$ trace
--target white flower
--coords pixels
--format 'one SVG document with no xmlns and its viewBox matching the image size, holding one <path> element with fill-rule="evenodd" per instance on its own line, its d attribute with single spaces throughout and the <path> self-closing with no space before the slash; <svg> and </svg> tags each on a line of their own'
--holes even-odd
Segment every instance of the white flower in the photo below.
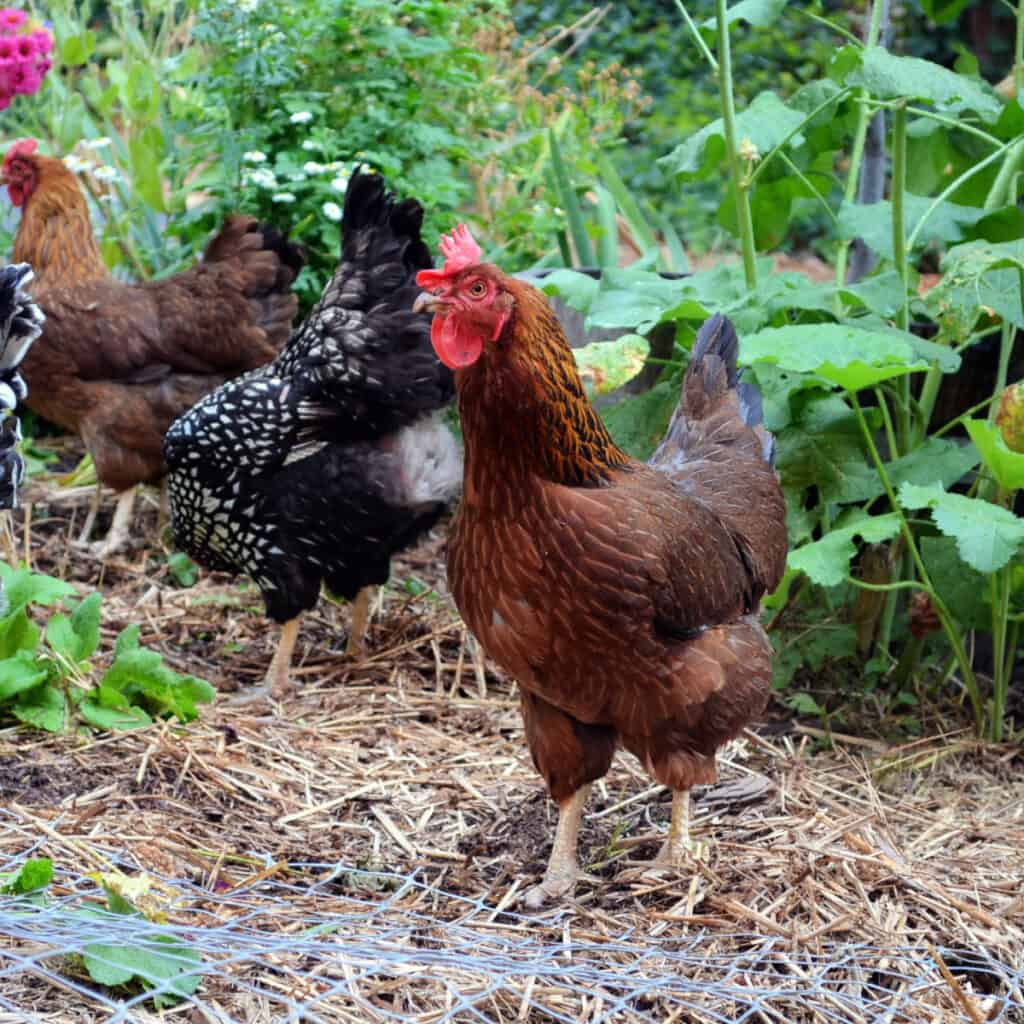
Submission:
<svg viewBox="0 0 1024 1024">
<path fill-rule="evenodd" d="M 274 203 L 290 204 L 296 202 L 296 196 L 290 192 L 281 192 L 274 194 L 271 198 Z"/>
<path fill-rule="evenodd" d="M 260 169 L 248 172 L 244 176 L 244 181 L 266 189 L 275 189 L 278 185 L 277 179 L 274 173 L 268 169 Z"/>
<path fill-rule="evenodd" d="M 96 166 L 93 162 L 83 159 L 72 153 L 66 156 L 63 161 L 66 167 L 74 173 L 80 173 L 91 170 Z"/>
<path fill-rule="evenodd" d="M 93 150 L 109 146 L 111 144 L 111 140 L 107 137 L 101 137 L 91 140 L 83 140 L 81 143 L 82 147 L 86 149 Z"/>
<path fill-rule="evenodd" d="M 259 0 L 237 0 L 237 5 L 240 10 L 246 13 L 250 13 L 256 10 L 259 5 Z"/>
<path fill-rule="evenodd" d="M 243 154 L 243 161 L 250 163 L 257 164 L 265 162 L 267 158 L 265 153 L 258 151 L 248 151 Z"/>
<path fill-rule="evenodd" d="M 303 166 L 303 170 L 308 174 L 316 174 L 323 173 L 326 169 L 325 165 L 319 163 L 314 161 L 307 161 Z"/>
<path fill-rule="evenodd" d="M 93 175 L 98 181 L 111 182 L 119 180 L 120 175 L 116 168 L 105 165 L 98 167 L 93 173 Z"/>
<path fill-rule="evenodd" d="M 339 205 L 331 201 L 323 203 L 322 209 L 325 216 L 330 220 L 334 222 L 339 222 L 342 218 L 343 211 Z"/>
<path fill-rule="evenodd" d="M 342 193 L 346 191 L 348 183 L 348 178 L 340 175 L 331 180 L 330 187 L 336 191 Z"/>
<path fill-rule="evenodd" d="M 307 139 L 302 142 L 302 149 L 309 151 L 317 151 L 319 148 L 318 144 L 312 140 Z"/>
<path fill-rule="evenodd" d="M 290 172 L 287 177 L 289 181 L 296 182 L 302 182 L 307 179 L 307 175 L 303 172 L 299 171 L 300 172 Z"/>
<path fill-rule="evenodd" d="M 291 123 L 296 124 L 305 124 L 310 122 L 313 118 L 313 114 L 308 111 L 299 111 L 291 114 L 290 119 Z"/>
</svg>

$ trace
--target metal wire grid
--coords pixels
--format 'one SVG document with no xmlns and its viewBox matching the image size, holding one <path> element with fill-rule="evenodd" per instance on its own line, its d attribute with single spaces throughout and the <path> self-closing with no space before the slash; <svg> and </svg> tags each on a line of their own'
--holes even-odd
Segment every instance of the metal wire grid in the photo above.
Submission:
<svg viewBox="0 0 1024 1024">
<path fill-rule="evenodd" d="M 0 1007 L 24 1022 L 64 1020 L 145 1021 L 158 1019 L 151 1006 L 154 993 L 173 994 L 173 978 L 146 990 L 105 989 L 88 979 L 78 958 L 86 952 L 103 962 L 95 947 L 128 946 L 174 956 L 166 936 L 174 936 L 201 954 L 201 963 L 182 962 L 182 969 L 202 976 L 196 992 L 183 1002 L 192 1006 L 191 1020 L 244 1024 L 266 1021 L 496 1022 L 511 1020 L 546 1022 L 762 1021 L 893 1024 L 948 1020 L 938 1007 L 948 1006 L 949 984 L 929 946 L 884 949 L 863 944 L 823 943 L 814 953 L 794 948 L 784 937 L 704 932 L 657 938 L 627 930 L 603 942 L 580 940 L 564 930 L 562 942 L 550 938 L 572 914 L 563 910 L 541 922 L 435 888 L 419 877 L 363 872 L 350 866 L 295 862 L 300 877 L 320 879 L 303 885 L 268 880 L 231 893 L 212 893 L 181 880 L 161 879 L 175 894 L 165 909 L 170 924 L 129 916 L 81 914 L 97 903 L 98 887 L 90 878 L 59 871 L 54 886 L 63 896 L 46 900 L 0 899 Z M 960 983 L 985 1001 L 987 1021 L 1024 1023 L 1024 965 L 1002 963 L 979 951 L 940 949 L 937 954 L 955 969 Z M 380 889 L 369 897 L 338 894 L 339 880 L 355 877 Z M 65 1006 L 56 1016 L 43 995 L 49 988 Z"/>
</svg>

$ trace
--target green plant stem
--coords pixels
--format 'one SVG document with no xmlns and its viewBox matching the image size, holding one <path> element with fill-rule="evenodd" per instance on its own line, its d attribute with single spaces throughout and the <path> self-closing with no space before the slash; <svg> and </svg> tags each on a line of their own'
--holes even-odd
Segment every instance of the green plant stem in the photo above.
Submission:
<svg viewBox="0 0 1024 1024">
<path fill-rule="evenodd" d="M 927 590 L 962 674 L 964 685 L 972 705 L 979 734 L 983 734 L 985 722 L 985 711 L 976 679 L 954 619 L 936 591 L 921 557 L 912 531 L 897 497 L 855 392 L 847 392 L 856 416 L 866 445 L 892 509 L 898 518 L 901 533 L 922 585 L 918 588 Z M 916 586 L 912 581 L 900 581 L 905 587 Z"/>
<path fill-rule="evenodd" d="M 1012 191 L 1014 178 L 1024 158 L 1024 140 L 1016 140 L 1010 147 L 984 202 L 983 207 L 986 211 L 993 211 L 1013 201 Z"/>
<path fill-rule="evenodd" d="M 938 364 L 933 364 L 927 371 L 918 401 L 918 414 L 916 426 L 911 443 L 911 449 L 915 448 L 921 444 L 926 436 L 931 417 L 937 397 L 943 374 Z"/>
<path fill-rule="evenodd" d="M 854 34 L 842 26 L 826 18 L 816 14 L 798 6 L 795 9 L 796 13 L 802 15 L 834 32 L 854 45 L 860 48 L 864 46 L 864 42 Z"/>
<path fill-rule="evenodd" d="M 995 418 L 1003 392 L 1006 388 L 1010 361 L 1015 343 L 1017 330 L 1016 325 L 1008 321 L 1004 321 L 1002 325 L 1000 350 L 995 385 L 989 409 L 988 420 L 991 424 Z M 1024 305 L 1024 271 L 1018 268 L 1021 301 Z"/>
<path fill-rule="evenodd" d="M 868 127 L 871 116 L 867 103 L 869 95 L 866 89 L 862 87 L 855 94 L 859 104 L 858 117 L 851 149 L 850 165 L 844 190 L 843 202 L 849 204 L 855 202 L 859 184 L 860 173 Z M 869 50 L 878 45 L 883 4 L 881 0 L 877 0 L 872 5 L 867 35 L 864 44 L 865 50 Z M 841 287 L 846 283 L 846 272 L 849 253 L 849 242 L 840 242 L 836 260 L 836 284 Z M 837 312 L 842 300 L 836 295 Z"/>
<path fill-rule="evenodd" d="M 779 152 L 778 157 L 796 178 L 801 181 L 818 202 L 820 206 L 838 228 L 838 217 L 826 200 L 790 158 L 783 152 Z M 745 184 L 745 188 L 749 188 L 755 177 L 751 176 Z"/>
<path fill-rule="evenodd" d="M 1024 2 L 1018 2 L 1016 9 L 1016 24 L 1013 73 L 1015 94 L 1019 101 L 1024 89 Z"/>
<path fill-rule="evenodd" d="M 744 272 L 746 285 L 752 290 L 757 287 L 756 252 L 749 195 L 742 182 L 742 162 L 737 151 L 738 147 L 731 62 L 730 38 L 727 17 L 727 0 L 716 0 L 716 15 L 718 35 L 719 81 L 726 150 L 735 197 L 742 250 Z"/>
<path fill-rule="evenodd" d="M 905 228 L 906 162 L 907 148 L 907 113 L 905 105 L 899 105 L 893 112 L 892 137 L 892 163 L 890 191 L 892 216 L 894 263 L 902 285 L 903 301 L 897 315 L 897 325 L 905 331 L 909 329 L 909 278 L 910 270 Z M 901 407 L 899 411 L 899 439 L 901 451 L 908 452 L 911 438 L 910 387 L 910 376 L 905 374 L 900 381 Z"/>
<path fill-rule="evenodd" d="M 1000 571 L 989 574 L 992 611 L 993 685 L 990 714 L 991 724 L 991 737 L 996 743 L 1003 739 L 1003 723 L 1005 715 L 1005 703 L 1007 688 L 1006 659 L 1007 622 L 1011 583 L 1009 566 L 1004 566 Z"/>
<path fill-rule="evenodd" d="M 888 445 L 890 450 L 890 458 L 896 458 L 899 454 L 899 449 L 895 433 L 892 417 L 883 390 L 877 386 L 873 389 L 875 394 L 877 403 L 882 416 Z"/>
<path fill-rule="evenodd" d="M 699 49 L 711 68 L 713 72 L 717 73 L 719 66 L 717 61 L 704 40 L 681 0 L 675 0 L 676 7 L 679 10 Z"/>
<path fill-rule="evenodd" d="M 951 128 L 974 136 L 987 142 L 994 147 L 1001 147 L 1005 144 L 1001 139 L 971 124 L 948 117 L 927 109 L 909 105 L 905 99 L 883 100 L 869 98 L 865 101 L 871 111 L 884 110 L 893 110 L 898 106 L 905 106 L 909 115 L 928 119 L 944 125 Z"/>
</svg>

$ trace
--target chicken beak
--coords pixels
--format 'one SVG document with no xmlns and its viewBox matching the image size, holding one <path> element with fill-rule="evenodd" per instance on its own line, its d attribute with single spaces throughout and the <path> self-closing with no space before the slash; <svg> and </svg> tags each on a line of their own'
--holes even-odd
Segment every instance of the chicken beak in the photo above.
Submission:
<svg viewBox="0 0 1024 1024">
<path fill-rule="evenodd" d="M 414 313 L 428 312 L 433 314 L 446 312 L 447 304 L 440 296 L 427 292 L 421 292 L 414 302 L 412 309 Z"/>
</svg>

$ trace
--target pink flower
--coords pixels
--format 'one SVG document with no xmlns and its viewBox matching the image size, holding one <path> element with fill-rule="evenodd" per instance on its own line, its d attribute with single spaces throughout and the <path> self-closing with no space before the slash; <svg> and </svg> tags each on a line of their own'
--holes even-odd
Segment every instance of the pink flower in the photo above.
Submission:
<svg viewBox="0 0 1024 1024">
<path fill-rule="evenodd" d="M 24 59 L 31 58 L 36 55 L 37 49 L 35 40 L 32 35 L 20 35 L 15 38 L 15 43 L 18 56 Z"/>
<path fill-rule="evenodd" d="M 52 61 L 47 58 L 41 58 L 37 64 L 37 70 L 40 76 L 44 76 L 52 68 Z"/>
<path fill-rule="evenodd" d="M 15 41 L 8 37 L 0 37 L 0 60 L 10 60 L 16 57 L 17 53 Z"/>
<path fill-rule="evenodd" d="M 27 19 L 26 14 L 22 11 L 11 8 L 4 8 L 0 10 L 0 32 L 9 33 L 13 33 L 24 24 Z"/>
<path fill-rule="evenodd" d="M 35 40 L 37 52 L 41 55 L 49 54 L 53 50 L 54 42 L 52 36 L 48 30 L 44 28 L 39 28 L 31 35 Z"/>
<path fill-rule="evenodd" d="M 16 68 L 13 81 L 15 94 L 31 95 L 38 91 L 42 77 L 33 65 L 28 63 L 24 63 Z"/>
</svg>

